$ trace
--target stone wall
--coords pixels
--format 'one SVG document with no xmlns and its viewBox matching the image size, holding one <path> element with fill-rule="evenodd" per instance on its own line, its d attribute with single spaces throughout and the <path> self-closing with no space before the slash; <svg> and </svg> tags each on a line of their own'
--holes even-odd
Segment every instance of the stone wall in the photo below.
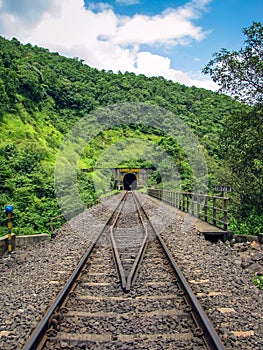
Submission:
<svg viewBox="0 0 263 350">
<path fill-rule="evenodd" d="M 24 236 L 17 236 L 14 234 L 12 234 L 12 250 L 16 250 L 18 248 L 24 248 L 28 246 L 34 245 L 42 241 L 49 239 L 49 235 L 47 234 L 26 235 Z M 0 237 L 0 255 L 3 255 L 8 249 L 8 236 L 6 235 L 7 236 Z"/>
</svg>

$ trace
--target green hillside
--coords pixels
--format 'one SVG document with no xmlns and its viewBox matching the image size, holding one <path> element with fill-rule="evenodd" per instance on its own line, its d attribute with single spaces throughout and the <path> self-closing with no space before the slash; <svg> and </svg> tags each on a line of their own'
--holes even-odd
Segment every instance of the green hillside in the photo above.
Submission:
<svg viewBox="0 0 263 350">
<path fill-rule="evenodd" d="M 159 77 L 148 78 L 142 75 L 137 76 L 132 73 L 116 74 L 91 68 L 86 65 L 78 58 L 70 59 L 29 44 L 23 46 L 16 38 L 10 41 L 0 37 L 0 158 L 1 165 L 0 198 L 2 208 L 11 202 L 15 208 L 15 219 L 14 232 L 18 234 L 28 234 L 49 232 L 49 218 L 60 214 L 54 189 L 54 166 L 59 148 L 65 135 L 82 118 L 88 115 L 92 124 L 92 114 L 108 106 L 124 103 L 145 103 L 152 106 L 161 107 L 185 122 L 197 137 L 207 161 L 209 171 L 207 180 L 210 190 L 218 183 L 229 182 L 235 190 L 233 201 L 236 209 L 240 204 L 239 188 L 235 186 L 234 179 L 225 160 L 225 131 L 229 126 L 229 120 L 236 115 L 251 113 L 251 108 L 234 100 L 227 96 L 194 87 L 190 88 Z M 187 157 L 174 138 L 164 134 L 156 127 L 147 128 L 127 122 L 127 124 L 110 128 L 99 134 L 87 144 L 78 164 L 78 173 L 79 189 L 84 202 L 91 201 L 103 193 L 103 187 L 96 191 L 94 187 L 95 172 L 85 173 L 80 169 L 95 167 L 103 152 L 114 146 L 116 142 L 120 143 L 132 139 L 150 142 L 155 145 L 153 149 L 163 149 L 174 161 L 181 176 L 181 190 L 191 190 L 193 186 L 193 176 Z M 131 147 L 127 152 L 122 166 L 154 166 Z M 154 172 L 149 184 L 160 184 L 158 173 Z M 1 234 L 7 233 L 4 213 L 1 223 Z"/>
</svg>

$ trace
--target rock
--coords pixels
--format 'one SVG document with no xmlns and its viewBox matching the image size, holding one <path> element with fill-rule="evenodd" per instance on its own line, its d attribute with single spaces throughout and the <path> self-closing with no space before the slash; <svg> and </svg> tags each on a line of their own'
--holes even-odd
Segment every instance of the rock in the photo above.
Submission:
<svg viewBox="0 0 263 350">
<path fill-rule="evenodd" d="M 63 341 L 61 341 L 60 344 L 61 349 L 65 349 L 69 347 L 69 344 L 67 342 Z"/>
<path fill-rule="evenodd" d="M 244 269 L 248 268 L 252 263 L 251 259 L 247 257 L 243 258 L 242 257 L 242 261 L 240 266 Z"/>
<path fill-rule="evenodd" d="M 238 252 L 243 252 L 247 251 L 249 247 L 247 243 L 236 243 L 234 246 L 235 250 Z"/>
<path fill-rule="evenodd" d="M 250 248 L 254 250 L 261 250 L 260 244 L 256 241 L 252 241 L 250 244 Z"/>
<path fill-rule="evenodd" d="M 263 253 L 259 252 L 255 252 L 257 253 L 253 253 L 253 255 L 251 255 L 252 260 L 255 261 L 262 261 L 263 259 Z"/>
<path fill-rule="evenodd" d="M 262 271 L 262 266 L 258 263 L 255 263 L 251 264 L 248 268 L 248 270 L 254 273 L 258 273 L 258 272 Z"/>
</svg>

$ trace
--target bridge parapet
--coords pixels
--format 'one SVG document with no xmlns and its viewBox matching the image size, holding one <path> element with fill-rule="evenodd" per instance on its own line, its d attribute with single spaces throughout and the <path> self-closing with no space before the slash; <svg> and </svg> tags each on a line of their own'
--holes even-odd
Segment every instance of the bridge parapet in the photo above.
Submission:
<svg viewBox="0 0 263 350">
<path fill-rule="evenodd" d="M 228 230 L 228 197 L 211 196 L 203 194 L 199 194 L 187 192 L 179 192 L 167 190 L 157 189 L 151 189 L 151 188 L 147 190 L 149 195 L 162 201 L 178 209 L 188 213 L 204 221 L 222 229 L 226 231 Z"/>
</svg>

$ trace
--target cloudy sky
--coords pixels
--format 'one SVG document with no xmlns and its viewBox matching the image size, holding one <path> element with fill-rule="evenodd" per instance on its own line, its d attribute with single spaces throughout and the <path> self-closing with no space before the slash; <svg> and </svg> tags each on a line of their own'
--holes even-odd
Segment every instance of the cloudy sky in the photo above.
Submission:
<svg viewBox="0 0 263 350">
<path fill-rule="evenodd" d="M 15 37 L 23 43 L 29 43 L 47 48 L 69 57 L 77 57 L 84 60 L 87 65 L 101 69 L 123 72 L 127 71 L 150 76 L 161 76 L 183 84 L 207 88 L 215 90 L 217 86 L 211 82 L 208 76 L 204 76 L 201 71 L 211 58 L 213 53 L 225 48 L 231 50 L 239 50 L 245 39 L 242 33 L 242 28 L 250 26 L 254 20 L 262 22 L 263 8 L 263 0 L 257 0 L 109 0 L 93 1 L 83 0 L 0 0 L 0 35 L 9 38 Z"/>
</svg>

